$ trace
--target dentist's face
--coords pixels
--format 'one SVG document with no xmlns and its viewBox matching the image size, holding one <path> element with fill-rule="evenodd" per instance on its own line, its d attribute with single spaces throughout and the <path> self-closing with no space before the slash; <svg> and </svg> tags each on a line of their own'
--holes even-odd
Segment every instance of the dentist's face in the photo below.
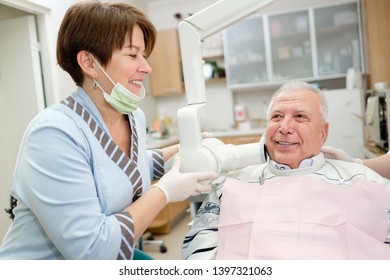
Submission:
<svg viewBox="0 0 390 280">
<path fill-rule="evenodd" d="M 135 26 L 132 35 L 131 45 L 130 42 L 130 38 L 126 35 L 124 46 L 120 49 L 114 51 L 111 59 L 105 68 L 106 73 L 113 81 L 115 83 L 119 82 L 121 84 L 133 93 L 139 95 L 142 83 L 147 75 L 151 73 L 152 70 L 145 57 L 145 49 L 144 36 L 142 30 L 137 26 Z M 114 85 L 103 74 L 98 77 L 105 77 L 103 81 L 99 81 L 106 92 L 110 92 Z"/>
<path fill-rule="evenodd" d="M 293 168 L 297 168 L 302 160 L 319 154 L 321 146 L 325 143 L 328 131 L 328 124 L 323 121 L 322 115 L 320 109 L 320 97 L 316 94 L 308 90 L 301 90 L 297 91 L 292 91 L 282 92 L 273 100 L 266 130 L 266 136 L 267 150 L 271 159 L 279 163 L 285 164 Z"/>
</svg>

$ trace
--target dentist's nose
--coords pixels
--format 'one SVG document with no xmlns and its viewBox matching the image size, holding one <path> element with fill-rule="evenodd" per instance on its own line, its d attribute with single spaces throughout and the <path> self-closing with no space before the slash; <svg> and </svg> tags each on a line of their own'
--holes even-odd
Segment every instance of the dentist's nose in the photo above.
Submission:
<svg viewBox="0 0 390 280">
<path fill-rule="evenodd" d="M 147 74 L 151 74 L 152 73 L 152 69 L 148 62 L 145 58 L 141 58 L 139 67 L 139 71 L 143 72 Z"/>
</svg>

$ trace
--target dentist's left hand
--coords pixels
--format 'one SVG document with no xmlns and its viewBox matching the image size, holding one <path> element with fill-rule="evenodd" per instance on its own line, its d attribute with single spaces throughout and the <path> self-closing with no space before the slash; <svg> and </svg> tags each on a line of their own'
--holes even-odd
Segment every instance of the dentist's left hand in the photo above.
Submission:
<svg viewBox="0 0 390 280">
<path fill-rule="evenodd" d="M 216 172 L 198 172 L 180 173 L 180 159 L 178 156 L 174 161 L 172 168 L 154 185 L 159 188 L 163 191 L 167 199 L 167 203 L 172 202 L 182 201 L 186 199 L 190 196 L 194 196 L 198 195 L 202 192 L 210 191 L 211 187 L 208 183 L 204 183 L 204 181 L 208 182 L 218 176 Z"/>
<path fill-rule="evenodd" d="M 325 155 L 323 156 L 328 159 L 333 159 L 342 160 L 347 162 L 351 162 L 361 164 L 363 164 L 362 160 L 357 158 L 354 158 L 351 156 L 346 152 L 340 149 L 329 146 L 324 146 L 321 148 L 321 152 Z"/>
</svg>

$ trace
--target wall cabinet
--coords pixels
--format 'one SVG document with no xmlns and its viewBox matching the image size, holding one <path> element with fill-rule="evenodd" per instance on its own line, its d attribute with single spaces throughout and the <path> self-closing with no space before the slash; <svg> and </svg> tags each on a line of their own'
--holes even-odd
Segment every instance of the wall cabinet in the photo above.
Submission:
<svg viewBox="0 0 390 280">
<path fill-rule="evenodd" d="M 390 47 L 389 49 L 390 41 L 390 19 L 389 15 L 390 7 L 390 0 L 362 0 L 364 13 L 365 11 L 365 16 L 367 29 L 368 55 L 370 72 L 368 78 L 368 89 L 375 89 L 375 82 L 387 82 L 390 86 Z"/>
<path fill-rule="evenodd" d="M 152 73 L 150 76 L 150 89 L 153 96 L 159 96 L 178 95 L 184 93 L 184 86 L 179 41 L 177 29 L 168 29 L 166 30 L 158 31 L 154 49 L 148 60 L 152 69 Z"/>
<path fill-rule="evenodd" d="M 310 81 L 339 78 L 345 77 L 348 69 L 354 67 L 360 67 L 362 73 L 364 69 L 362 62 L 362 44 L 360 22 L 360 14 L 358 1 L 339 5 L 313 8 L 280 14 L 264 15 L 247 19 L 232 26 L 224 31 L 225 61 L 229 88 L 236 89 L 268 85 L 272 83 L 278 84 L 291 79 L 298 79 Z"/>
</svg>

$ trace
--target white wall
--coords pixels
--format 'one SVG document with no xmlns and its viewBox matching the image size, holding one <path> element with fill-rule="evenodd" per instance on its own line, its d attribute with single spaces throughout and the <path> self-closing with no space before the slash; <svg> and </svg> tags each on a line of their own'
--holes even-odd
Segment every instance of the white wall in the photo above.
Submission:
<svg viewBox="0 0 390 280">
<path fill-rule="evenodd" d="M 179 13 L 185 18 L 189 16 L 189 14 L 193 14 L 210 5 L 216 2 L 216 0 L 201 0 L 197 1 L 185 0 L 160 0 L 162 1 L 157 1 L 148 5 L 148 14 L 151 20 L 154 24 L 158 30 L 168 29 L 177 27 L 179 21 L 173 16 L 177 13 Z"/>
</svg>

